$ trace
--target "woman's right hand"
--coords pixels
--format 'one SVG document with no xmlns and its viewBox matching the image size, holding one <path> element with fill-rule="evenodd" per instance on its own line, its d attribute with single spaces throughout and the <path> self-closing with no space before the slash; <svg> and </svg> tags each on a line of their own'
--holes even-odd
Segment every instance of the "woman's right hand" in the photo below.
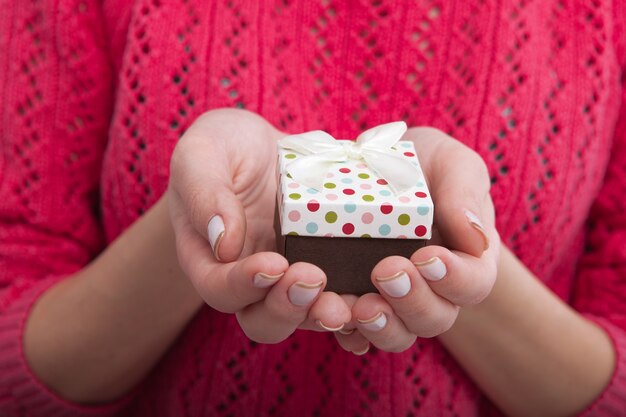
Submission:
<svg viewBox="0 0 626 417">
<path fill-rule="evenodd" d="M 351 319 L 349 308 L 337 294 L 322 291 L 327 282 L 323 270 L 311 264 L 297 263 L 290 266 L 284 257 L 275 252 L 275 235 L 273 225 L 276 190 L 276 140 L 285 135 L 261 117 L 243 110 L 223 109 L 208 112 L 199 117 L 185 133 L 175 148 L 172 158 L 168 194 L 171 220 L 175 231 L 178 256 L 181 266 L 200 295 L 208 305 L 222 312 L 235 313 L 242 328 L 249 338 L 260 343 L 276 343 L 285 339 L 298 328 L 317 330 L 337 330 Z"/>
</svg>

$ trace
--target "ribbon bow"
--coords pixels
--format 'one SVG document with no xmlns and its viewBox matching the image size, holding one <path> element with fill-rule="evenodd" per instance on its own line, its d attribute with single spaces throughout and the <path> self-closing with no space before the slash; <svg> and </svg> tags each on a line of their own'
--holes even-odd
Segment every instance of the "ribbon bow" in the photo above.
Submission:
<svg viewBox="0 0 626 417">
<path fill-rule="evenodd" d="M 399 152 L 391 149 L 400 139 L 407 129 L 405 122 L 394 122 L 377 126 L 360 134 L 355 142 L 347 140 L 337 140 L 327 133 L 322 131 L 312 131 L 301 134 L 284 137 L 278 143 L 281 148 L 298 152 L 306 156 L 297 159 L 287 165 L 287 171 L 295 181 L 311 188 L 321 191 L 327 173 L 333 164 L 350 160 L 363 160 L 368 167 L 380 177 L 386 180 L 394 193 L 398 194 L 414 186 L 421 179 L 420 171 Z"/>
</svg>

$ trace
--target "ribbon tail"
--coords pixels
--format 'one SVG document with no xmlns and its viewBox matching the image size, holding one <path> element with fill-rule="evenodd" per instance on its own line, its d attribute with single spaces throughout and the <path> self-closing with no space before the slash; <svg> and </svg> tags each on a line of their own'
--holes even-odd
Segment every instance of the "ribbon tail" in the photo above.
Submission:
<svg viewBox="0 0 626 417">
<path fill-rule="evenodd" d="M 368 166 L 379 176 L 387 181 L 390 187 L 395 194 L 399 194 L 415 186 L 417 182 L 422 179 L 419 169 L 415 166 L 406 158 L 400 155 L 385 153 L 370 149 L 363 150 L 363 156 Z"/>
<path fill-rule="evenodd" d="M 315 189 L 321 192 L 328 172 L 335 163 L 346 159 L 344 158 L 339 158 L 334 154 L 322 153 L 301 157 L 286 165 L 286 172 L 291 176 L 293 180 L 307 187 Z"/>
</svg>

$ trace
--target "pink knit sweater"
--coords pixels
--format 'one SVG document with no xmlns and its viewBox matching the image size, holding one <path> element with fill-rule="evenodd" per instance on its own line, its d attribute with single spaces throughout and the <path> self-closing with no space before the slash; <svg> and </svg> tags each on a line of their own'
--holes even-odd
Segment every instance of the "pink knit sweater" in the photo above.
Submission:
<svg viewBox="0 0 626 417">
<path fill-rule="evenodd" d="M 319 1 L 195 0 L 25 0 L 0 3 L 0 416 L 393 416 L 481 416 L 498 413 L 437 340 L 421 340 L 401 355 L 373 351 L 360 358 L 342 351 L 329 334 L 299 332 L 280 345 L 258 345 L 245 338 L 232 317 L 204 308 L 140 387 L 117 403 L 91 408 L 68 403 L 44 387 L 28 368 L 20 342 L 30 306 L 46 288 L 81 268 L 157 200 L 167 185 L 169 156 L 180 135 L 198 114 L 215 107 L 243 107 L 259 113 L 290 133 L 322 128 L 337 137 L 353 137 L 364 128 L 394 120 L 438 127 L 479 151 L 489 165 L 500 232 L 504 241 L 537 276 L 574 307 L 609 331 L 617 351 L 617 369 L 605 391 L 584 414 L 590 416 L 623 416 L 626 409 L 626 189 L 626 110 L 622 71 L 626 58 L 626 6 L 617 0 L 475 0 L 441 1 L 323 0 Z"/>
</svg>

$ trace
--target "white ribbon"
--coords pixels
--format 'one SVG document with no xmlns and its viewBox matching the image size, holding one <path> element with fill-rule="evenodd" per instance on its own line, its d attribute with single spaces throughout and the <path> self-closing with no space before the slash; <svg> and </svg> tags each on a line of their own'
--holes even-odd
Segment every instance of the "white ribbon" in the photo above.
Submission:
<svg viewBox="0 0 626 417">
<path fill-rule="evenodd" d="M 414 186 L 421 178 L 419 170 L 401 153 L 391 148 L 398 142 L 407 129 L 405 122 L 394 122 L 377 126 L 360 134 L 355 142 L 347 140 L 337 140 L 327 133 L 322 131 L 312 131 L 301 134 L 284 137 L 278 143 L 281 148 L 294 151 L 303 155 L 287 165 L 286 170 L 295 181 L 308 187 L 321 191 L 328 172 L 335 163 L 351 160 L 363 160 L 368 167 L 380 177 L 386 180 L 394 193 L 401 193 Z"/>
</svg>

